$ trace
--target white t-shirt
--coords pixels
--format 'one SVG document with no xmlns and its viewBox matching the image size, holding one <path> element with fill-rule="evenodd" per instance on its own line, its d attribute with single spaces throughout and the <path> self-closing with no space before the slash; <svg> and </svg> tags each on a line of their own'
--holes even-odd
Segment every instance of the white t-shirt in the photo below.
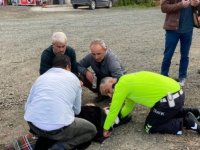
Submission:
<svg viewBox="0 0 200 150">
<path fill-rule="evenodd" d="M 80 113 L 81 107 L 81 96 L 82 90 L 79 79 L 75 75 L 69 71 L 59 68 L 52 68 L 38 78 L 35 82 L 32 87 L 28 98 L 25 107 L 25 111 L 24 120 L 31 122 L 39 128 L 48 131 L 57 129 L 64 126 L 70 125 L 74 120 L 74 115 Z"/>
</svg>

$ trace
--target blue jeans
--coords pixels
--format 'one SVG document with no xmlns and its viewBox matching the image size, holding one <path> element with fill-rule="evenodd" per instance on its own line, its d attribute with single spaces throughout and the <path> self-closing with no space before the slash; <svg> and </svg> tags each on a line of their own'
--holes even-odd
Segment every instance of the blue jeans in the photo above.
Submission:
<svg viewBox="0 0 200 150">
<path fill-rule="evenodd" d="M 187 70 L 189 62 L 189 52 L 192 40 L 193 30 L 189 32 L 185 33 L 179 33 L 175 31 L 172 31 L 166 30 L 165 41 L 165 47 L 164 56 L 161 68 L 161 74 L 167 76 L 168 76 L 169 70 L 171 64 L 171 60 L 173 56 L 175 50 L 178 42 L 180 39 L 180 53 L 181 55 L 179 69 L 179 79 L 186 78 L 187 76 Z"/>
</svg>

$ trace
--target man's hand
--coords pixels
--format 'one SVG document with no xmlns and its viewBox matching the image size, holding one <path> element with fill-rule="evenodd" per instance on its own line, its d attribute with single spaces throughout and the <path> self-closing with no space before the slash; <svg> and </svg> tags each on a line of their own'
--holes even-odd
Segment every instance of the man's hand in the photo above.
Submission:
<svg viewBox="0 0 200 150">
<path fill-rule="evenodd" d="M 110 131 L 106 130 L 104 130 L 103 135 L 106 139 L 107 138 L 110 137 L 111 133 Z"/>
<path fill-rule="evenodd" d="M 198 0 L 191 0 L 191 5 L 195 7 L 199 5 L 200 3 L 200 1 Z"/>
<path fill-rule="evenodd" d="M 94 77 L 94 73 L 90 71 L 87 71 L 86 74 L 87 81 L 88 79 L 92 84 Z"/>
<path fill-rule="evenodd" d="M 183 7 L 185 8 L 189 6 L 190 4 L 190 0 L 182 0 Z"/>
<path fill-rule="evenodd" d="M 80 86 L 83 87 L 83 83 L 80 79 Z"/>
</svg>

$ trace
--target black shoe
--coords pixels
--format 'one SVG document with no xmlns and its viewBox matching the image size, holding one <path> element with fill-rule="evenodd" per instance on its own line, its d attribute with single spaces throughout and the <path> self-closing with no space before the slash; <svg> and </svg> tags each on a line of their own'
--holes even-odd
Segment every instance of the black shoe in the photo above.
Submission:
<svg viewBox="0 0 200 150">
<path fill-rule="evenodd" d="M 186 129 L 187 128 L 193 130 L 199 133 L 200 135 L 200 124 L 194 114 L 190 112 L 188 112 L 185 118 L 185 120 L 187 123 Z M 197 126 L 197 129 L 195 129 L 193 128 L 196 122 Z"/>
<path fill-rule="evenodd" d="M 199 122 L 200 120 L 200 108 L 183 108 L 183 113 L 187 114 L 189 112 L 193 113 L 195 117 L 196 117 Z"/>
<path fill-rule="evenodd" d="M 193 108 L 192 110 L 194 111 L 192 113 L 194 114 L 198 121 L 200 121 L 200 108 Z"/>
</svg>

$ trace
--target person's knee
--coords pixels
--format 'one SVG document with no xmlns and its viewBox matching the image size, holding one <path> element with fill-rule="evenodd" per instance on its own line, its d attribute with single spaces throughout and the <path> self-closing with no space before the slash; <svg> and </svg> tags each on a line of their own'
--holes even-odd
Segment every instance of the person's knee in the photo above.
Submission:
<svg viewBox="0 0 200 150">
<path fill-rule="evenodd" d="M 97 132 L 97 130 L 95 126 L 95 125 L 92 124 L 91 127 L 91 134 L 92 138 L 96 136 Z"/>
<path fill-rule="evenodd" d="M 97 130 L 96 126 L 92 123 L 84 119 L 81 120 L 83 121 L 85 125 L 84 124 L 85 131 L 91 138 L 91 139 L 96 136 L 97 132 Z"/>
</svg>

